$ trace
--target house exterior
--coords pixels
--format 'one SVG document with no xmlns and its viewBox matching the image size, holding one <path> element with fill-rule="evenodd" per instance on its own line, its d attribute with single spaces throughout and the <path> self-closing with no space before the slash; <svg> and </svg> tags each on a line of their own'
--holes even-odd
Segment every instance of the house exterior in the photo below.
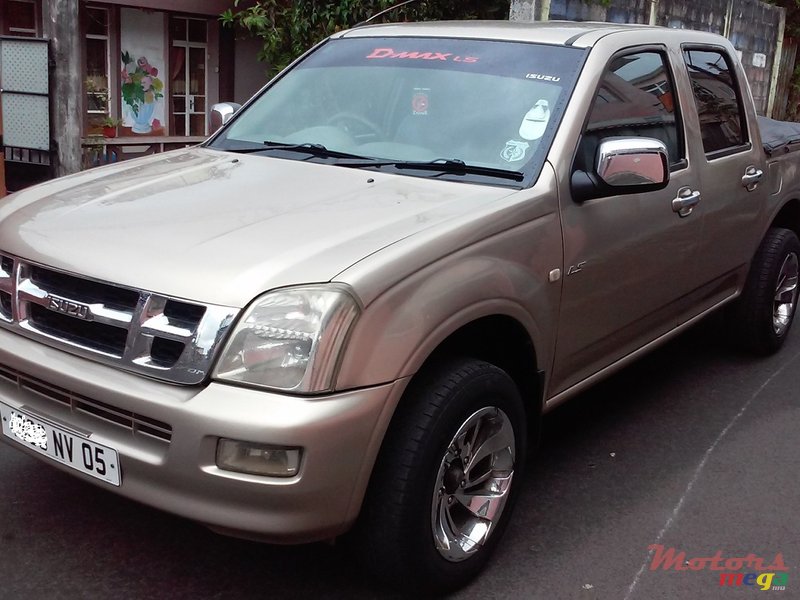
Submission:
<svg viewBox="0 0 800 600">
<path fill-rule="evenodd" d="M 267 81 L 266 66 L 255 59 L 261 42 L 253 39 L 237 39 L 232 30 L 221 26 L 218 15 L 233 5 L 233 0 L 0 0 L 0 32 L 3 36 L 47 38 L 50 42 L 50 90 L 52 146 L 48 164 L 40 178 L 70 173 L 89 166 L 195 143 L 208 135 L 207 111 L 217 101 L 244 101 Z M 16 153 L 5 151 L 6 169 L 11 190 L 14 171 L 20 171 L 23 186 L 32 178 L 14 163 L 23 162 Z"/>
<path fill-rule="evenodd" d="M 14 190 L 36 181 L 93 166 L 199 142 L 208 134 L 207 113 L 210 106 L 219 101 L 244 102 L 267 81 L 266 66 L 256 60 L 262 42 L 221 26 L 218 15 L 234 5 L 234 0 L 0 0 L 0 37 L 48 39 L 50 56 L 50 149 L 36 150 L 3 146 L 2 103 L 0 115 L 0 196 L 3 192 L 3 158 L 9 190 Z M 575 0 L 510 0 L 510 20 L 566 19 L 648 23 L 680 28 L 706 29 L 729 37 L 739 51 L 760 113 L 779 118 L 785 117 L 789 80 L 794 68 L 797 45 L 783 40 L 785 10 L 756 0 L 614 0 L 604 3 Z"/>
</svg>

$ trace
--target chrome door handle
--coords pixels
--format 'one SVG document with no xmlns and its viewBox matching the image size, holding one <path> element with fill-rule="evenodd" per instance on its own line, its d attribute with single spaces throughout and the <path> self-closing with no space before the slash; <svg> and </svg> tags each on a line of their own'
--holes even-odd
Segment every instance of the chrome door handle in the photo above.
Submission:
<svg viewBox="0 0 800 600">
<path fill-rule="evenodd" d="M 685 217 L 690 215 L 693 209 L 699 202 L 702 194 L 698 191 L 693 191 L 688 187 L 680 190 L 677 197 L 672 200 L 672 210 L 680 215 L 680 217 Z"/>
<path fill-rule="evenodd" d="M 749 191 L 753 191 L 761 180 L 763 175 L 763 171 L 753 166 L 749 166 L 746 170 L 744 175 L 742 178 L 742 185 Z"/>
</svg>

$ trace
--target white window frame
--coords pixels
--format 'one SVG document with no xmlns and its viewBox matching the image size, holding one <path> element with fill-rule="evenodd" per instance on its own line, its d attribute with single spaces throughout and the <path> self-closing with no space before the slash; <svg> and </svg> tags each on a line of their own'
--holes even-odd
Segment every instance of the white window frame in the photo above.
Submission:
<svg viewBox="0 0 800 600">
<path fill-rule="evenodd" d="M 170 113 L 174 121 L 182 117 L 184 121 L 185 136 L 191 136 L 191 114 L 206 114 L 208 110 L 209 94 L 208 53 L 209 23 L 208 19 L 178 15 L 169 18 L 185 20 L 188 39 L 188 21 L 202 21 L 206 28 L 206 42 L 191 42 L 187 40 L 172 40 L 172 47 L 181 47 L 186 49 L 184 60 L 184 71 L 186 79 L 184 89 L 185 93 L 176 95 L 185 97 L 185 109 L 182 115 L 174 112 L 174 106 L 170 106 Z M 189 87 L 190 48 L 204 49 L 204 61 L 205 65 L 204 74 L 204 86 L 205 92 L 202 96 L 205 100 L 206 110 L 201 113 L 194 112 L 194 95 L 188 93 Z M 207 119 L 203 118 L 204 128 L 202 135 L 209 135 Z M 172 91 L 170 101 L 176 94 Z M 174 129 L 174 122 L 171 127 Z M 172 80 L 170 84 L 172 90 Z"/>
<path fill-rule="evenodd" d="M 106 108 L 104 111 L 94 110 L 87 108 L 87 115 L 107 115 L 111 116 L 112 97 L 111 62 L 111 21 L 112 15 L 110 7 L 89 5 L 86 9 L 101 10 L 106 12 L 106 35 L 92 34 L 86 33 L 85 39 L 105 40 L 106 44 L 106 77 L 107 81 L 106 102 Z"/>
</svg>

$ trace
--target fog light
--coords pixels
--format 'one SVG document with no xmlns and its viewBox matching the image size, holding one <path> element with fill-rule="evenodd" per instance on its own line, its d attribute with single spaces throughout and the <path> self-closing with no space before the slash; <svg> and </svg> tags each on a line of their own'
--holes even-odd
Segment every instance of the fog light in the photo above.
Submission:
<svg viewBox="0 0 800 600">
<path fill-rule="evenodd" d="M 259 475 L 277 477 L 292 477 L 299 472 L 302 449 L 295 447 L 282 447 L 225 439 L 220 439 L 218 444 L 216 458 L 217 467 L 224 470 Z"/>
</svg>

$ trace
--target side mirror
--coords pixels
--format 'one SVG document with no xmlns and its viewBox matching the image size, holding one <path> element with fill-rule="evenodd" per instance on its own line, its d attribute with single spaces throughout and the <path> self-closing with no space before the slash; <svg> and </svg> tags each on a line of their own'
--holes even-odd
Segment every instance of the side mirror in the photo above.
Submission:
<svg viewBox="0 0 800 600">
<path fill-rule="evenodd" d="M 655 189 L 653 186 L 665 187 L 669 180 L 668 154 L 664 142 L 651 138 L 608 138 L 601 143 L 597 153 L 596 172 L 601 181 L 612 188 L 618 193 L 633 193 Z"/>
<path fill-rule="evenodd" d="M 669 166 L 667 149 L 664 143 L 657 139 L 638 137 L 612 137 L 603 139 L 597 150 L 594 172 L 589 173 L 579 170 L 572 173 L 571 184 L 573 199 L 579 202 L 598 197 L 646 192 L 662 189 L 669 183 Z"/>
<path fill-rule="evenodd" d="M 214 133 L 231 119 L 232 116 L 241 108 L 241 104 L 229 102 L 214 104 L 211 108 L 209 118 L 209 132 Z"/>
</svg>

